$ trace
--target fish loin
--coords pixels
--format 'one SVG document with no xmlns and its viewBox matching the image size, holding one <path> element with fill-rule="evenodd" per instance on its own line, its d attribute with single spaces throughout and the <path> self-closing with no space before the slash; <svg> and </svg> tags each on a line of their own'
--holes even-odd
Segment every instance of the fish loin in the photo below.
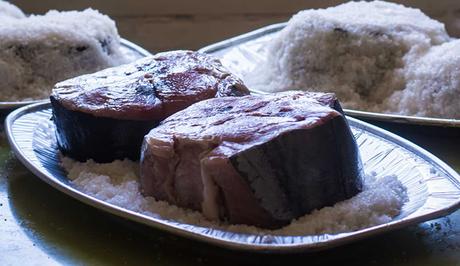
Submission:
<svg viewBox="0 0 460 266">
<path fill-rule="evenodd" d="M 165 118 L 178 111 L 183 109 L 196 102 L 214 97 L 241 96 L 250 94 L 242 82 L 225 69 L 217 59 L 208 55 L 191 51 L 172 51 L 141 59 L 133 63 L 78 77 L 56 84 L 50 97 L 53 109 L 53 119 L 57 128 L 58 147 L 64 154 L 79 160 L 93 159 L 98 162 L 108 162 L 126 157 L 135 160 L 139 158 L 141 143 L 145 134 Z"/>
<path fill-rule="evenodd" d="M 362 168 L 358 148 L 338 102 L 333 94 L 294 92 L 285 92 L 271 95 L 220 98 L 203 101 L 171 116 L 145 136 L 141 156 L 141 190 L 144 195 L 167 201 L 182 207 L 200 211 L 209 219 L 224 221 L 234 224 L 245 224 L 268 228 L 277 228 L 287 224 L 292 220 L 312 211 L 352 197 L 362 190 Z"/>
</svg>

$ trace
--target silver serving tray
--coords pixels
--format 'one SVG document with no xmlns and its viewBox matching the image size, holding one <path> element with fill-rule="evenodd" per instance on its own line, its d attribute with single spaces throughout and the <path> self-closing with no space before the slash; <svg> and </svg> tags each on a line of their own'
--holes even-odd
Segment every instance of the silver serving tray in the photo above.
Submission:
<svg viewBox="0 0 460 266">
<path fill-rule="evenodd" d="M 262 62 L 266 54 L 263 48 L 267 42 L 274 38 L 276 33 L 285 27 L 288 23 L 280 23 L 261 28 L 205 47 L 198 51 L 214 55 L 221 59 L 222 63 L 226 66 L 233 72 L 244 79 L 245 74 L 256 67 Z M 372 121 L 378 121 L 394 123 L 399 123 L 412 125 L 431 126 L 441 127 L 460 128 L 460 120 L 454 119 L 448 119 L 424 117 L 410 116 L 390 114 L 370 112 L 363 110 L 359 110 L 343 109 L 346 114 L 357 118 Z M 267 93 L 259 91 L 252 91 L 256 93 Z"/>
<path fill-rule="evenodd" d="M 60 191 L 89 205 L 127 219 L 170 233 L 230 249 L 258 252 L 276 252 L 280 253 L 297 252 L 310 252 L 334 247 L 410 225 L 447 215 L 460 207 L 460 176 L 443 162 L 428 152 L 408 141 L 389 132 L 353 118 L 348 118 L 351 127 L 358 144 L 366 172 L 376 172 L 377 178 L 395 173 L 401 182 L 407 187 L 409 201 L 404 205 L 400 215 L 394 218 L 391 222 L 353 232 L 334 234 L 282 236 L 278 235 L 264 235 L 242 234 L 181 223 L 177 221 L 151 217 L 112 205 L 85 194 L 73 187 L 59 163 L 59 156 L 55 140 L 55 127 L 51 120 L 51 108 L 49 103 L 39 103 L 18 109 L 8 115 L 5 122 L 5 130 L 12 149 L 20 161 L 38 177 Z"/>
<path fill-rule="evenodd" d="M 143 48 L 127 40 L 123 39 L 121 39 L 121 48 L 123 53 L 129 57 L 133 59 L 131 60 L 133 61 L 142 57 L 148 56 L 152 55 L 152 54 Z M 0 113 L 3 112 L 3 113 L 8 112 L 14 109 L 31 104 L 40 102 L 47 101 L 47 99 L 44 99 L 40 100 L 17 101 L 13 102 L 1 102 L 0 100 Z"/>
</svg>

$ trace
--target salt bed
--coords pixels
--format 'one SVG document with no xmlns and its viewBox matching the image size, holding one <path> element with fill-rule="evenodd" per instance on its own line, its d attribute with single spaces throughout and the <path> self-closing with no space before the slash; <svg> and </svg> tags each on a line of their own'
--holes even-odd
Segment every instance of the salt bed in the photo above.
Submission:
<svg viewBox="0 0 460 266">
<path fill-rule="evenodd" d="M 12 18 L 22 18 L 26 17 L 24 13 L 17 7 L 15 5 L 11 4 L 8 2 L 0 0 L 0 17 L 3 16 L 9 17 Z"/>
<path fill-rule="evenodd" d="M 87 9 L 83 11 L 68 11 L 60 12 L 52 10 L 43 15 L 21 16 L 22 12 L 16 7 L 0 0 L 0 87 L 2 91 L 0 101 L 21 101 L 48 98 L 51 90 L 55 83 L 73 77 L 129 62 L 131 58 L 127 57 L 121 48 L 120 40 L 115 23 L 112 19 L 92 9 Z"/>
<path fill-rule="evenodd" d="M 361 2 L 350 2 L 326 9 L 313 9 L 301 11 L 292 17 L 285 28 L 278 33 L 266 45 L 267 60 L 252 72 L 245 75 L 244 80 L 248 87 L 258 90 L 271 92 L 290 90 L 301 90 L 335 92 L 345 108 L 378 112 L 460 119 L 460 71 L 457 63 L 460 59 L 458 51 L 460 43 L 449 36 L 443 24 L 428 17 L 418 9 L 406 7 L 402 5 L 380 1 Z"/>
<path fill-rule="evenodd" d="M 363 191 L 351 199 L 338 203 L 331 207 L 326 207 L 299 218 L 283 228 L 275 230 L 267 230 L 245 225 L 232 225 L 209 221 L 198 212 L 184 209 L 171 205 L 163 201 L 157 201 L 151 197 L 143 197 L 139 190 L 139 163 L 128 160 L 118 160 L 111 163 L 99 164 L 91 160 L 83 163 L 75 161 L 66 157 L 62 157 L 62 165 L 68 173 L 68 177 L 76 188 L 84 193 L 111 204 L 136 212 L 153 217 L 169 219 L 184 223 L 242 233 L 284 235 L 310 235 L 327 233 L 332 234 L 353 231 L 389 222 L 400 213 L 402 207 L 408 199 L 406 189 L 394 175 L 377 178 L 373 175 L 366 176 Z"/>
</svg>

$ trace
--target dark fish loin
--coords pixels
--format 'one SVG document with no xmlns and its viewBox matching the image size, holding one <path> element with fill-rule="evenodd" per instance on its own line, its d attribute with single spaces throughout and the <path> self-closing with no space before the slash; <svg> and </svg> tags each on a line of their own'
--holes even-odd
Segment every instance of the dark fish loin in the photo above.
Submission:
<svg viewBox="0 0 460 266">
<path fill-rule="evenodd" d="M 172 51 L 141 59 L 133 63 L 100 71 L 93 74 L 85 75 L 56 84 L 50 97 L 53 110 L 53 119 L 57 128 L 58 147 L 62 153 L 80 161 L 92 159 L 98 162 L 108 162 L 118 159 L 128 158 L 134 160 L 139 159 L 140 148 L 144 135 L 166 117 L 199 101 L 215 97 L 240 96 L 249 94 L 248 90 L 241 81 L 230 73 L 221 65 L 220 61 L 209 55 L 190 51 Z"/>
<path fill-rule="evenodd" d="M 237 172 L 248 181 L 252 190 L 261 195 L 270 195 L 273 201 L 260 200 L 261 207 L 267 211 L 273 219 L 275 224 L 284 224 L 295 218 L 316 209 L 326 206 L 331 206 L 337 202 L 348 198 L 358 193 L 360 187 L 359 180 L 349 178 L 359 176 L 359 169 L 355 167 L 349 167 L 350 164 L 358 165 L 359 157 L 350 152 L 349 147 L 353 147 L 353 139 L 348 136 L 349 132 L 342 117 L 336 117 L 328 123 L 309 129 L 303 129 L 291 131 L 263 144 L 240 152 L 229 158 L 230 162 Z M 230 215 L 239 222 L 245 221 L 237 218 L 238 212 Z M 344 156 L 353 155 L 349 159 L 343 160 Z M 315 142 L 321 145 L 310 145 Z M 346 177 L 342 172 L 348 173 Z M 278 189 L 272 189 L 275 185 Z"/>
<path fill-rule="evenodd" d="M 268 228 L 277 228 L 287 224 L 292 220 L 315 210 L 352 197 L 362 189 L 362 169 L 358 148 L 337 100 L 333 94 L 294 92 L 286 92 L 270 95 L 220 98 L 203 101 L 173 115 L 164 121 L 144 138 L 141 157 L 141 190 L 143 194 L 187 208 L 201 211 L 210 219 L 227 221 L 233 224 L 245 224 Z"/>
<path fill-rule="evenodd" d="M 56 126 L 56 135 L 59 148 L 63 155 L 69 156 L 80 161 L 85 161 L 89 158 L 94 158 L 101 163 L 111 162 L 115 158 L 127 158 L 133 160 L 138 160 L 143 136 L 151 129 L 159 124 L 159 121 L 125 120 L 118 120 L 113 118 L 97 117 L 86 113 L 69 110 L 65 108 L 51 97 L 51 102 L 53 110 L 53 120 Z"/>
</svg>

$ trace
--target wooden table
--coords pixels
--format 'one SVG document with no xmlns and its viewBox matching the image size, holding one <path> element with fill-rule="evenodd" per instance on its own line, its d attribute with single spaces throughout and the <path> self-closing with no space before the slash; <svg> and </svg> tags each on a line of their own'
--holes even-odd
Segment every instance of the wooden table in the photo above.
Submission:
<svg viewBox="0 0 460 266">
<path fill-rule="evenodd" d="M 269 265 L 304 262 L 310 265 L 335 265 L 341 263 L 352 265 L 460 265 L 460 210 L 444 218 L 427 222 L 327 251 L 311 254 L 289 255 L 259 255 L 229 251 L 173 236 L 159 231 L 132 223 L 102 212 L 77 201 L 54 189 L 33 175 L 12 155 L 3 135 L 0 142 L 0 265 L 44 265 L 51 264 L 106 265 L 234 265 L 262 263 Z M 460 140 L 458 132 L 452 136 L 439 136 L 427 134 L 422 130 L 397 126 L 390 126 L 392 131 L 408 138 L 431 151 L 452 166 L 455 170 L 460 171 Z"/>
<path fill-rule="evenodd" d="M 444 218 L 431 221 L 323 252 L 311 254 L 289 255 L 253 254 L 228 251 L 180 238 L 114 217 L 79 202 L 52 188 L 33 175 L 14 158 L 4 136 L 0 136 L 0 265 L 51 265 L 55 264 L 98 265 L 233 265 L 253 264 L 274 265 L 280 264 L 287 265 L 295 263 L 314 265 L 460 265 L 460 210 Z M 93 6 L 117 19 L 122 37 L 132 40 L 153 51 L 181 48 L 196 49 L 212 42 L 268 24 L 285 20 L 296 10 L 312 6 L 317 7 L 335 4 L 341 1 L 308 1 L 311 6 L 307 6 L 306 1 L 259 1 L 203 1 L 209 4 L 198 7 L 188 1 L 181 5 L 180 0 L 168 1 L 155 1 L 155 8 L 147 8 L 152 2 L 146 0 L 136 1 L 61 1 L 55 0 L 33 1 L 13 1 L 29 13 L 42 13 L 50 8 L 71 9 Z M 455 169 L 460 172 L 460 135 L 456 133 L 450 136 L 434 134 L 421 129 L 383 125 L 398 134 L 408 138 L 443 159 Z M 409 1 L 412 6 L 418 4 L 428 13 L 447 22 L 454 21 L 447 26 L 451 33 L 460 36 L 459 5 L 457 0 L 438 1 L 433 8 L 431 0 Z"/>
</svg>

